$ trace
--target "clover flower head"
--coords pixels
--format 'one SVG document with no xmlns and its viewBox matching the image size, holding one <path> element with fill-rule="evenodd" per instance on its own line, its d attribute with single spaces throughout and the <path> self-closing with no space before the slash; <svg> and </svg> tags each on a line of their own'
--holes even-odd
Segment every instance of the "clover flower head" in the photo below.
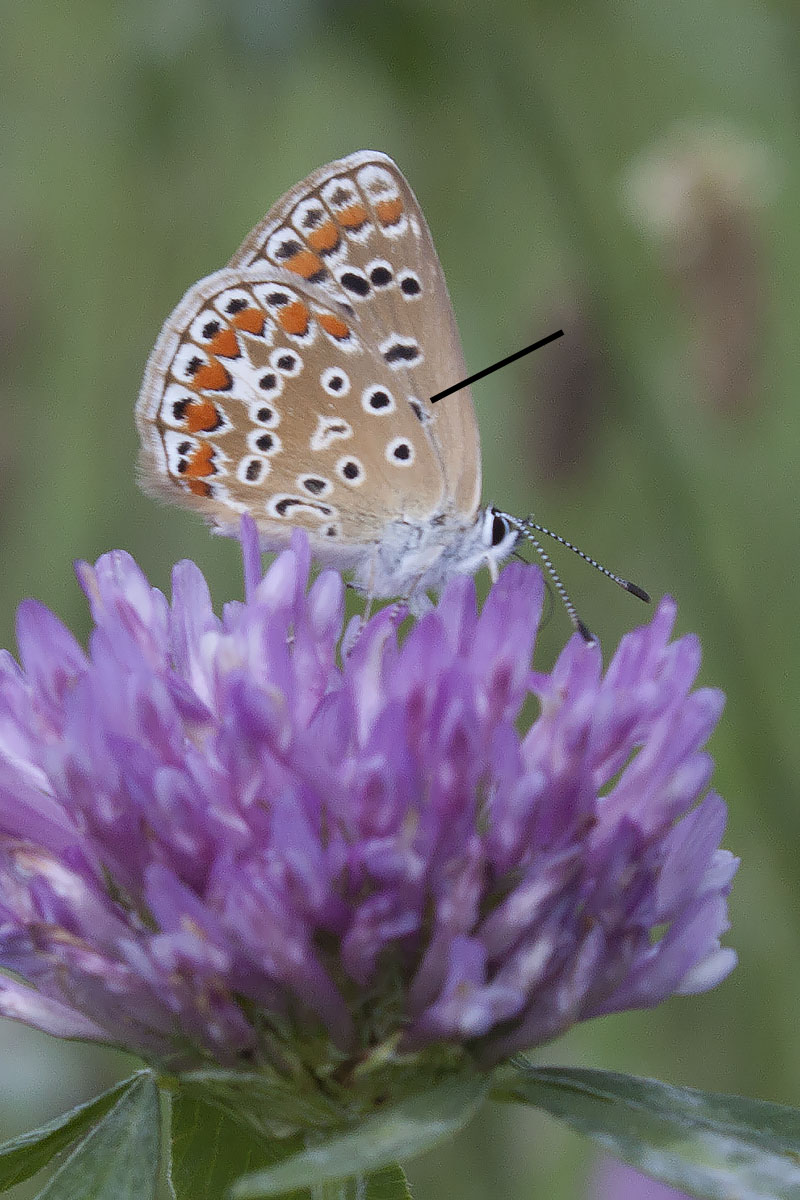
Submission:
<svg viewBox="0 0 800 1200">
<path fill-rule="evenodd" d="M 19 661 L 0 653 L 0 1012 L 57 1034 L 119 1044 L 173 1068 L 303 1060 L 320 1070 L 383 1050 L 390 1056 L 456 1055 L 486 1067 L 559 1034 L 577 1021 L 712 987 L 733 967 L 734 953 L 720 946 L 735 859 L 719 847 L 726 808 L 707 787 L 713 763 L 703 748 L 722 710 L 720 692 L 693 688 L 701 655 L 696 637 L 671 638 L 676 605 L 664 599 L 650 623 L 626 635 L 604 672 L 599 648 L 573 637 L 548 673 L 530 668 L 543 588 L 536 567 L 508 565 L 479 612 L 471 578 L 450 582 L 436 607 L 401 637 L 394 609 L 369 619 L 343 658 L 343 584 L 336 572 L 324 571 L 309 587 L 310 549 L 301 533 L 261 578 L 254 527 L 244 521 L 245 599 L 214 613 L 205 579 L 192 561 L 174 568 L 171 602 L 150 585 L 130 555 L 117 551 L 77 570 L 95 621 L 86 651 L 43 605 L 24 601 L 18 614 Z M 522 707 L 532 696 L 539 714 L 520 729 Z"/>
</svg>

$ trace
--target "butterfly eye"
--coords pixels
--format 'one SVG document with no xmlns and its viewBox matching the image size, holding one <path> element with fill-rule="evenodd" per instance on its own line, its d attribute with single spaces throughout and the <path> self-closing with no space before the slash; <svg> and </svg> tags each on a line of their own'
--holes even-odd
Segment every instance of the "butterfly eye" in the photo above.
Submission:
<svg viewBox="0 0 800 1200">
<path fill-rule="evenodd" d="M 491 530 L 491 546 L 494 547 L 501 545 L 509 532 L 509 526 L 505 519 L 496 512 L 493 515 Z"/>
</svg>

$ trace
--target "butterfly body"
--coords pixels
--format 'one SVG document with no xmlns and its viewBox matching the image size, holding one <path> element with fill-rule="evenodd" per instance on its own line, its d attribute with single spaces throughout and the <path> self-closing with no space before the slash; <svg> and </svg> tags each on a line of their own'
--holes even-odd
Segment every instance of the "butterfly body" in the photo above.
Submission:
<svg viewBox="0 0 800 1200">
<path fill-rule="evenodd" d="M 367 595 L 383 598 L 401 596 L 407 601 L 412 612 L 419 614 L 428 607 L 427 591 L 439 592 L 455 574 L 474 574 L 485 565 L 496 578 L 498 564 L 511 552 L 519 534 L 499 518 L 491 507 L 479 510 L 472 524 L 459 524 L 452 515 L 438 514 L 423 522 L 394 521 L 385 527 L 372 555 L 353 564 L 353 584 Z M 502 537 L 498 537 L 498 520 L 502 525 Z"/>
<path fill-rule="evenodd" d="M 253 514 L 265 549 L 282 549 L 296 526 L 306 529 L 316 559 L 352 572 L 354 585 L 373 598 L 405 597 L 418 612 L 425 607 L 427 590 L 439 591 L 450 576 L 488 566 L 493 574 L 519 534 L 491 508 L 480 509 L 481 469 L 479 437 L 471 397 L 467 389 L 433 405 L 429 396 L 465 376 L 464 362 L 444 277 L 429 231 L 414 194 L 391 158 L 366 150 L 320 168 L 280 199 L 224 268 L 193 285 L 168 319 L 148 362 L 136 412 L 141 441 L 140 481 L 147 491 L 200 512 L 219 533 L 237 534 L 242 512 Z"/>
</svg>

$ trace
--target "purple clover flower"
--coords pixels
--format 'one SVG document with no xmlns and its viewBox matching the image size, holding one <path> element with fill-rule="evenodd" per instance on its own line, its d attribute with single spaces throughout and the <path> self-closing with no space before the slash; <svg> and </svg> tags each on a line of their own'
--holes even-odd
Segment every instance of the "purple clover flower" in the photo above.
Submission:
<svg viewBox="0 0 800 1200">
<path fill-rule="evenodd" d="M 458 577 L 401 642 L 395 612 L 386 609 L 368 622 L 342 664 L 343 584 L 328 570 L 309 588 L 309 549 L 300 534 L 261 579 L 254 526 L 243 523 L 247 599 L 214 616 L 206 582 L 192 561 L 174 567 L 172 603 L 150 585 L 130 556 L 117 550 L 77 570 L 95 620 L 87 654 L 53 614 L 33 600 L 21 604 L 18 617 L 19 664 L 0 653 L 0 1013 L 56 1034 L 119 1044 L 176 1069 L 212 1062 L 230 1066 L 274 1059 L 276 1045 L 312 1045 L 339 1063 L 386 1043 L 396 1053 L 454 1049 L 486 1067 L 560 1034 L 576 1021 L 710 988 L 732 970 L 735 952 L 719 947 L 736 859 L 718 847 L 726 818 L 723 801 L 706 790 L 713 763 L 703 747 L 721 713 L 722 695 L 713 689 L 691 690 L 701 658 L 696 637 L 670 640 L 676 605 L 664 599 L 649 624 L 627 635 L 603 673 L 600 650 L 573 636 L 549 674 L 529 667 L 543 595 L 537 568 L 510 564 L 478 613 L 472 579 Z M 516 725 L 530 692 L 539 700 L 540 714 L 523 733 Z"/>
<path fill-rule="evenodd" d="M 596 1165 L 589 1185 L 588 1200 L 691 1200 L 687 1194 L 642 1174 L 631 1166 L 610 1158 L 602 1158 Z"/>
</svg>

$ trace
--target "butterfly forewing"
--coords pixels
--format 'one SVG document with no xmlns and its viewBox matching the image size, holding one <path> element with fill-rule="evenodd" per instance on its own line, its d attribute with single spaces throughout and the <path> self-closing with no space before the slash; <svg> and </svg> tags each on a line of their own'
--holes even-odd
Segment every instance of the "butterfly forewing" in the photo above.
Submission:
<svg viewBox="0 0 800 1200">
<path fill-rule="evenodd" d="M 473 516 L 480 502 L 481 480 L 479 435 L 471 396 L 465 388 L 443 404 L 431 405 L 428 398 L 466 376 L 460 340 L 444 276 L 422 209 L 405 178 L 390 157 L 373 151 L 362 151 L 318 169 L 284 196 L 250 234 L 229 263 L 233 268 L 264 260 L 294 270 L 329 291 L 332 296 L 349 301 L 359 315 L 373 349 L 387 359 L 403 394 L 419 403 L 441 467 L 442 509 Z"/>
<path fill-rule="evenodd" d="M 143 445 L 141 471 L 144 487 L 199 511 L 221 530 L 235 530 L 240 512 L 252 512 L 268 546 L 281 546 L 297 523 L 309 530 L 320 557 L 347 560 L 347 550 L 378 539 L 389 521 L 423 522 L 439 515 L 472 518 L 480 496 L 480 461 L 477 429 L 470 397 L 465 391 L 433 407 L 428 397 L 464 375 L 463 361 L 444 279 L 427 226 L 411 190 L 390 158 L 364 151 L 319 170 L 285 196 L 251 234 L 227 267 L 192 287 L 168 320 L 149 360 L 136 412 Z"/>
</svg>

